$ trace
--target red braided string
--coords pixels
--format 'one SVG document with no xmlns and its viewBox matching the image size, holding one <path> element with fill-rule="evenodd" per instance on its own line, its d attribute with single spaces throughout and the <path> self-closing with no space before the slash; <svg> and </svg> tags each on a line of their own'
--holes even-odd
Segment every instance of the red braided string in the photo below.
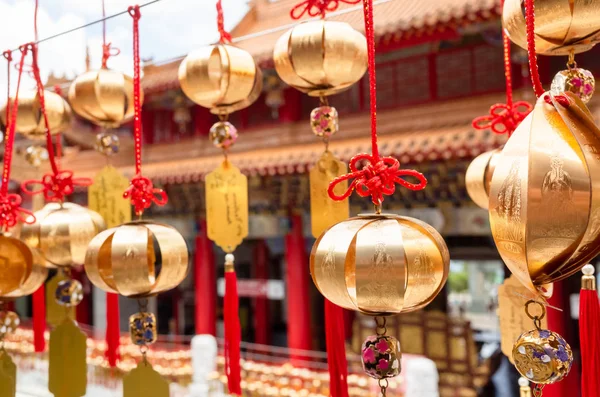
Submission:
<svg viewBox="0 0 600 397">
<path fill-rule="evenodd" d="M 134 138 L 135 160 L 135 168 L 136 176 L 131 180 L 130 185 L 124 193 L 123 197 L 130 200 L 137 215 L 141 216 L 144 210 L 150 207 L 154 203 L 160 206 L 165 205 L 168 200 L 167 194 L 162 189 L 154 188 L 150 179 L 142 176 L 142 164 L 141 160 L 142 142 L 141 100 L 140 68 L 139 41 L 139 21 L 141 14 L 138 5 L 128 7 L 128 12 L 133 19 L 133 44 L 134 66 Z"/>
<path fill-rule="evenodd" d="M 112 43 L 107 43 L 106 38 L 106 23 L 105 4 L 104 0 L 102 0 L 102 14 L 103 18 L 102 25 L 103 38 L 102 51 L 102 68 L 106 70 L 108 59 L 112 56 L 116 56 L 120 54 L 120 49 L 111 46 Z"/>
<path fill-rule="evenodd" d="M 539 97 L 545 93 L 540 79 L 537 58 L 535 43 L 535 15 L 534 0 L 525 0 L 525 16 L 526 22 L 527 44 L 528 57 L 530 70 L 531 79 L 536 96 Z"/>
<path fill-rule="evenodd" d="M 371 196 L 372 202 L 378 206 L 382 204 L 384 195 L 392 195 L 395 191 L 395 184 L 399 184 L 411 190 L 420 190 L 425 188 L 427 182 L 424 176 L 417 171 L 400 169 L 400 163 L 392 157 L 380 157 L 377 142 L 376 93 L 375 44 L 373 13 L 373 0 L 364 0 L 364 9 L 365 31 L 367 41 L 371 124 L 371 138 L 372 154 L 359 154 L 353 157 L 350 162 L 350 173 L 331 180 L 328 190 L 329 197 L 336 201 L 345 200 L 355 189 L 361 197 Z M 347 190 L 341 195 L 337 195 L 334 191 L 337 185 L 342 182 L 353 179 Z M 411 183 L 402 178 L 406 176 L 411 176 L 417 179 L 419 183 Z M 367 163 L 359 170 L 358 165 L 362 160 Z"/>
<path fill-rule="evenodd" d="M 231 43 L 232 38 L 229 32 L 226 31 L 224 27 L 224 14 L 222 6 L 222 0 L 217 0 L 216 4 L 217 14 L 217 23 L 218 29 L 220 36 L 220 43 Z"/>
<path fill-rule="evenodd" d="M 321 18 L 325 18 L 326 13 L 336 11 L 340 3 L 353 4 L 357 4 L 362 0 L 305 0 L 293 7 L 290 13 L 291 18 L 296 20 L 302 18 L 306 14 L 310 17 L 320 16 Z"/>
</svg>

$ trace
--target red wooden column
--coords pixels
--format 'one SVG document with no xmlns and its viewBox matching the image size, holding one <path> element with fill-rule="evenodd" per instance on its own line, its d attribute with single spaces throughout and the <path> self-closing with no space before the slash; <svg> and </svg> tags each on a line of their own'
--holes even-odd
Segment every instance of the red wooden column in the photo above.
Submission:
<svg viewBox="0 0 600 397">
<path fill-rule="evenodd" d="M 213 243 L 208 238 L 206 232 L 206 222 L 202 220 L 195 242 L 195 265 L 194 269 L 195 285 L 195 324 L 196 334 L 210 334 L 216 336 L 216 308 L 217 304 L 216 299 L 217 295 L 216 286 L 216 273 L 214 261 Z"/>
<path fill-rule="evenodd" d="M 268 310 L 269 312 L 269 302 L 267 297 L 256 297 L 254 300 L 254 317 L 255 343 L 260 344 L 270 344 L 270 328 Z M 258 240 L 255 245 L 253 254 L 254 258 L 254 278 L 258 280 L 268 280 L 269 276 L 268 267 L 268 262 L 269 254 L 267 245 L 264 240 Z"/>
<path fill-rule="evenodd" d="M 310 302 L 309 297 L 309 266 L 304 246 L 304 239 L 302 231 L 302 219 L 300 215 L 292 215 L 290 218 L 291 226 L 290 231 L 286 237 L 286 258 L 287 266 L 286 273 L 288 318 L 287 331 L 289 348 L 311 350 L 311 335 L 309 306 Z"/>
</svg>

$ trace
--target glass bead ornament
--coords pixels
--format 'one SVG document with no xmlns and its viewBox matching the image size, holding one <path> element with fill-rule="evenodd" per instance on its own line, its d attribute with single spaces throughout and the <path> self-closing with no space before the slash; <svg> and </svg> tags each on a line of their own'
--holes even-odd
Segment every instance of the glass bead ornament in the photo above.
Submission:
<svg viewBox="0 0 600 397">
<path fill-rule="evenodd" d="M 237 140 L 238 136 L 238 132 L 236 128 L 230 122 L 226 121 L 219 121 L 213 125 L 210 129 L 209 134 L 209 139 L 213 144 L 216 147 L 224 149 L 227 149 L 233 145 Z"/>
<path fill-rule="evenodd" d="M 401 353 L 399 341 L 395 337 L 384 335 L 375 335 L 367 337 L 361 348 L 361 360 L 364 372 L 369 376 L 375 379 L 382 379 L 394 377 L 400 374 L 401 368 Z"/>
<path fill-rule="evenodd" d="M 42 140 L 46 139 L 46 127 L 39 101 L 39 96 L 37 90 L 27 90 L 19 93 L 16 122 L 16 131 L 20 133 L 29 139 L 36 140 Z M 45 108 L 50 128 L 52 134 L 57 134 L 63 131 L 70 126 L 72 118 L 71 106 L 59 95 L 51 91 L 44 90 L 44 97 Z M 6 127 L 6 103 L 0 110 L 0 117 L 3 123 Z M 15 102 L 11 97 L 11 104 Z"/>
<path fill-rule="evenodd" d="M 55 291 L 55 299 L 58 304 L 65 307 L 72 307 L 78 305 L 83 299 L 83 289 L 82 284 L 77 280 L 71 279 L 67 279 L 59 282 L 57 287 Z"/>
<path fill-rule="evenodd" d="M 119 152 L 120 144 L 120 140 L 117 134 L 105 131 L 96 135 L 95 149 L 102 154 L 109 156 L 115 155 Z"/>
<path fill-rule="evenodd" d="M 312 110 L 310 117 L 311 127 L 314 134 L 319 137 L 328 138 L 335 134 L 339 128 L 338 112 L 333 106 L 321 106 Z"/>
<path fill-rule="evenodd" d="M 31 166 L 35 167 L 39 167 L 49 159 L 48 152 L 46 148 L 42 146 L 33 145 L 26 148 L 25 154 L 25 159 Z"/>
<path fill-rule="evenodd" d="M 472 201 L 480 207 L 487 210 L 488 209 L 490 185 L 492 178 L 498 159 L 501 149 L 496 149 L 491 151 L 485 152 L 476 157 L 468 166 L 465 177 L 465 183 L 468 194 Z"/>
<path fill-rule="evenodd" d="M 554 95 L 558 95 L 569 92 L 579 97 L 583 103 L 588 103 L 592 96 L 595 90 L 595 80 L 593 75 L 590 71 L 580 68 L 575 68 L 559 71 L 552 80 L 551 91 Z"/>
<path fill-rule="evenodd" d="M 155 343 L 157 339 L 157 329 L 156 318 L 154 314 L 149 312 L 139 312 L 130 316 L 129 321 L 130 336 L 133 344 L 140 346 L 143 346 Z"/>
<path fill-rule="evenodd" d="M 117 71 L 104 68 L 97 70 L 89 71 L 80 75 L 71 83 L 68 94 L 69 103 L 76 114 L 85 119 L 104 128 L 116 128 L 132 119 L 134 114 L 133 102 L 133 79 L 129 76 Z M 143 102 L 143 92 L 140 91 L 140 101 Z"/>
<path fill-rule="evenodd" d="M 0 310 L 0 341 L 7 335 L 14 333 L 20 324 L 20 319 L 17 313 L 7 310 Z"/>
</svg>

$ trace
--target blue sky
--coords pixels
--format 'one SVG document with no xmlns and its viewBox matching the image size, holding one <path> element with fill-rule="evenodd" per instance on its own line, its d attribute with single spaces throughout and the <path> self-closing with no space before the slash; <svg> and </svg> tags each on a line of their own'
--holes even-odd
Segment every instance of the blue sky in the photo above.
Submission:
<svg viewBox="0 0 600 397">
<path fill-rule="evenodd" d="M 163 0 L 141 9 L 142 17 L 140 24 L 140 46 L 142 59 L 166 60 L 177 56 L 184 55 L 195 48 L 214 42 L 217 38 L 215 0 Z M 65 74 L 69 77 L 74 77 L 85 69 L 85 49 L 89 45 L 93 69 L 100 66 L 101 57 L 102 29 L 100 24 L 40 44 L 39 48 L 41 73 L 44 79 L 51 71 L 58 75 Z M 101 18 L 101 0 L 39 0 L 40 6 L 38 21 L 39 38 L 43 38 Z M 0 0 L 0 13 L 3 17 L 3 21 L 0 25 L 0 51 L 16 48 L 19 44 L 33 40 L 33 24 L 34 0 Z M 127 14 L 107 21 L 107 40 L 121 50 L 121 55 L 110 59 L 109 67 L 132 74 L 132 20 Z M 230 29 L 240 20 L 248 9 L 247 0 L 223 0 L 226 28 Z M 126 9 L 129 5 L 136 4 L 135 0 L 105 0 L 107 16 Z M 0 93 L 5 92 L 6 86 L 5 76 L 6 66 L 0 63 Z M 24 88 L 32 88 L 32 80 L 26 78 L 22 84 Z M 16 73 L 12 73 L 13 77 L 12 87 L 16 84 Z M 148 0 L 139 0 L 137 4 L 143 4 Z"/>
</svg>

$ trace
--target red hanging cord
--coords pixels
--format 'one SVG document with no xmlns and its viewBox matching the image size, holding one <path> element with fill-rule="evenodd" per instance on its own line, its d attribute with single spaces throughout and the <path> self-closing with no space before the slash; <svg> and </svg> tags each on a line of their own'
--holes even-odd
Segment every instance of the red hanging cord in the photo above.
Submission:
<svg viewBox="0 0 600 397">
<path fill-rule="evenodd" d="M 372 154 L 358 154 L 351 159 L 349 167 L 351 172 L 332 180 L 328 189 L 328 196 L 334 200 L 340 201 L 350 196 L 355 189 L 359 195 L 363 197 L 371 196 L 372 202 L 377 206 L 382 205 L 384 195 L 392 195 L 395 191 L 395 185 L 399 184 L 411 190 L 420 190 L 425 188 L 427 181 L 422 174 L 414 170 L 400 169 L 400 164 L 397 159 L 390 157 L 380 157 L 377 140 L 376 95 L 376 83 L 375 38 L 373 16 L 373 0 L 364 0 L 364 9 L 365 31 L 367 42 L 371 123 L 371 138 Z M 336 194 L 334 190 L 339 183 L 350 179 L 354 179 L 346 191 L 340 195 Z M 412 183 L 403 179 L 406 175 L 417 179 L 418 183 Z M 367 162 L 360 170 L 358 162 Z"/>
<path fill-rule="evenodd" d="M 540 79 L 537 58 L 535 43 L 535 17 L 534 0 L 525 0 L 525 16 L 526 22 L 527 44 L 528 57 L 531 77 L 534 91 L 537 97 L 541 96 L 545 93 Z"/>
<path fill-rule="evenodd" d="M 586 265 L 583 269 L 584 275 L 582 278 L 582 282 L 580 294 L 579 317 L 579 328 L 581 359 L 581 368 L 582 372 L 581 381 L 581 391 L 582 397 L 596 397 L 600 395 L 600 378 L 597 377 L 600 372 L 600 343 L 598 340 L 598 335 L 600 331 L 600 306 L 596 289 L 596 283 L 593 265 Z"/>
<path fill-rule="evenodd" d="M 133 19 L 133 40 L 134 74 L 133 91 L 134 99 L 134 129 L 135 170 L 136 175 L 131 181 L 130 185 L 124 193 L 123 197 L 130 200 L 137 215 L 141 216 L 144 210 L 148 208 L 154 203 L 160 206 L 165 205 L 168 200 L 167 194 L 162 189 L 154 188 L 150 179 L 142 176 L 142 131 L 141 108 L 140 58 L 139 51 L 139 21 L 141 14 L 138 5 L 128 7 L 128 12 Z"/>
<path fill-rule="evenodd" d="M 111 46 L 113 43 L 107 43 L 106 36 L 106 23 L 105 2 L 106 1 L 102 0 L 102 18 L 103 16 L 102 25 L 102 35 L 103 39 L 102 50 L 103 48 L 102 57 L 102 68 L 106 70 L 108 59 L 112 56 L 116 56 L 120 54 L 120 49 Z"/>
<path fill-rule="evenodd" d="M 299 19 L 306 15 L 313 17 L 319 16 L 324 19 L 327 12 L 332 12 L 338 9 L 340 3 L 353 4 L 358 4 L 362 0 L 305 0 L 293 7 L 290 13 L 291 19 Z"/>
<path fill-rule="evenodd" d="M 222 0 L 217 0 L 216 4 L 217 14 L 217 25 L 220 36 L 220 43 L 231 43 L 232 39 L 230 33 L 225 30 L 224 25 L 224 15 L 222 5 Z"/>
</svg>

